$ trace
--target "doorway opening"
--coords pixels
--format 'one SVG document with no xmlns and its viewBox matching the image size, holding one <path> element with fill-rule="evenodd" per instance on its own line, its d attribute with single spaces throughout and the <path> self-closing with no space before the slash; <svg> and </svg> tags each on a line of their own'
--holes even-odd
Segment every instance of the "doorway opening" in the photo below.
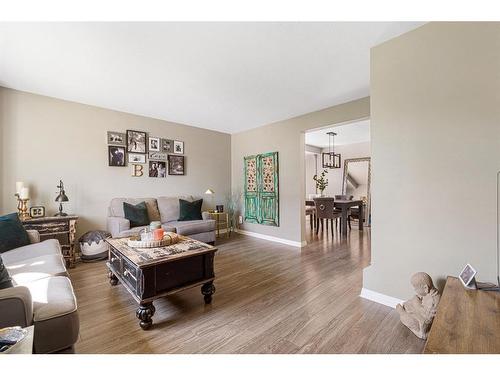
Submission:
<svg viewBox="0 0 500 375">
<path fill-rule="evenodd" d="M 309 243 L 319 241 L 340 241 L 347 240 L 354 235 L 361 235 L 370 231 L 371 221 L 371 160 L 370 119 L 364 119 L 346 123 L 336 124 L 306 131 L 305 136 L 305 213 L 306 217 L 305 224 L 306 241 Z"/>
</svg>

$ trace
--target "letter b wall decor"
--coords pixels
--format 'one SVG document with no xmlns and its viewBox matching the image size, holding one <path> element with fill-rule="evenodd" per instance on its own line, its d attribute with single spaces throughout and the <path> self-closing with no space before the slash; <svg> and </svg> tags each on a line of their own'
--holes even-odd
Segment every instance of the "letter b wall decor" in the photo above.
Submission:
<svg viewBox="0 0 500 375">
<path fill-rule="evenodd" d="M 270 152 L 270 153 L 248 156 L 244 158 L 244 171 L 245 181 L 244 185 L 245 209 L 245 222 L 255 223 L 273 226 L 279 226 L 279 185 L 278 152 Z"/>
</svg>

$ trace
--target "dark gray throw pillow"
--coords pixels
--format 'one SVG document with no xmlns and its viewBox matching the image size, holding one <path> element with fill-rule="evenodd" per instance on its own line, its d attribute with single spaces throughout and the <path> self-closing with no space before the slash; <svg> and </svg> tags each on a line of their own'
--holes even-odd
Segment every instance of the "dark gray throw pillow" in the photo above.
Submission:
<svg viewBox="0 0 500 375">
<path fill-rule="evenodd" d="M 134 205 L 124 202 L 123 204 L 124 214 L 126 219 L 130 220 L 130 228 L 141 226 L 149 225 L 149 219 L 147 207 L 146 203 L 144 201 Z"/>
<path fill-rule="evenodd" d="M 10 250 L 30 244 L 29 236 L 18 217 L 17 213 L 13 213 L 0 217 L 0 254 Z"/>
<path fill-rule="evenodd" d="M 0 257 L 0 289 L 5 289 L 13 286 L 12 281 L 9 275 L 7 270 L 4 265 L 1 256 Z"/>
<path fill-rule="evenodd" d="M 198 220 L 202 220 L 201 207 L 202 207 L 203 199 L 198 200 L 191 202 L 181 199 L 179 199 L 180 208 L 180 212 L 179 221 Z"/>
</svg>

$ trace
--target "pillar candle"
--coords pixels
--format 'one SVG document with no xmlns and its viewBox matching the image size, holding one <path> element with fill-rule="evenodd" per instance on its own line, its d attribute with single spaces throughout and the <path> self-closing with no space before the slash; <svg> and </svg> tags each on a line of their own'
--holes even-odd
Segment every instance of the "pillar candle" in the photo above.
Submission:
<svg viewBox="0 0 500 375">
<path fill-rule="evenodd" d="M 24 185 L 23 182 L 16 182 L 16 193 L 19 194 L 20 194 L 22 189 Z"/>
<path fill-rule="evenodd" d="M 24 186 L 21 190 L 20 195 L 20 199 L 29 199 L 29 188 L 25 187 Z"/>
</svg>

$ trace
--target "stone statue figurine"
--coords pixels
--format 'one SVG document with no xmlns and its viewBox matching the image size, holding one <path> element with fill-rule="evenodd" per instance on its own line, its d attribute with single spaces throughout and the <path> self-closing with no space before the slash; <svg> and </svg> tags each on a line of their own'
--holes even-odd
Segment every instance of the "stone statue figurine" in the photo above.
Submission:
<svg viewBox="0 0 500 375">
<path fill-rule="evenodd" d="M 434 287 L 432 279 L 427 273 L 421 272 L 414 274 L 411 278 L 411 283 L 414 288 L 416 295 L 411 299 L 395 307 L 400 316 L 401 322 L 406 326 L 418 337 L 422 339 L 426 339 L 436 313 L 440 297 L 438 290 Z"/>
</svg>

